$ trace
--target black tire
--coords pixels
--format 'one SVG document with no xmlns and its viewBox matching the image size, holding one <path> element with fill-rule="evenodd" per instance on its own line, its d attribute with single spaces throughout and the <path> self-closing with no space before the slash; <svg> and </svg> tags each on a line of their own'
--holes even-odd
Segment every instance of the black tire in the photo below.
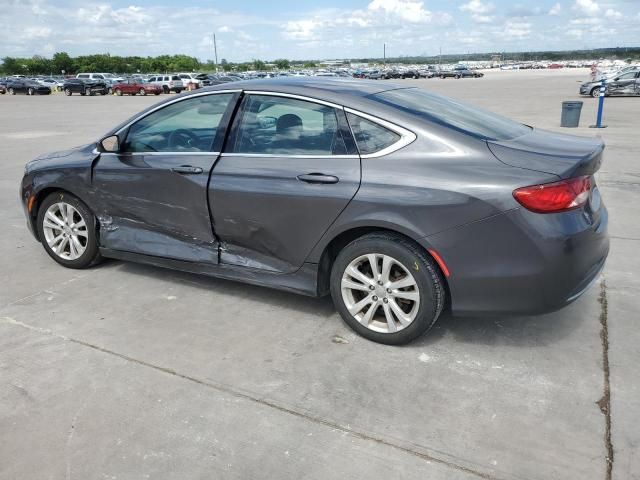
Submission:
<svg viewBox="0 0 640 480">
<path fill-rule="evenodd" d="M 58 263 L 68 268 L 79 269 L 87 268 L 99 262 L 101 259 L 97 243 L 95 228 L 96 223 L 94 216 L 88 207 L 80 200 L 76 197 L 66 192 L 54 192 L 47 196 L 41 203 L 39 207 L 36 226 L 38 232 L 38 236 L 45 250 L 50 257 Z M 87 240 L 86 249 L 80 257 L 74 260 L 67 260 L 60 257 L 49 247 L 46 240 L 43 227 L 43 222 L 46 211 L 52 205 L 58 202 L 64 202 L 73 206 L 81 215 L 87 226 Z"/>
<path fill-rule="evenodd" d="M 13 88 L 9 88 L 8 92 L 9 92 L 10 95 L 15 95 L 15 90 Z"/>
<path fill-rule="evenodd" d="M 65 87 L 64 92 L 66 96 L 70 96 L 72 95 L 72 91 L 68 88 L 66 88 Z"/>
<path fill-rule="evenodd" d="M 113 91 L 111 87 L 109 87 L 106 93 L 106 94 L 111 95 L 113 94 Z"/>
<path fill-rule="evenodd" d="M 34 91 L 33 88 L 29 88 L 27 92 L 28 95 L 30 96 L 34 95 Z"/>
<path fill-rule="evenodd" d="M 372 341 L 390 345 L 401 345 L 412 341 L 424 334 L 434 325 L 444 307 L 446 295 L 443 277 L 437 265 L 425 251 L 412 241 L 400 235 L 384 232 L 378 232 L 365 235 L 353 241 L 342 249 L 333 263 L 330 280 L 331 295 L 335 306 L 347 325 L 360 335 Z M 415 319 L 406 327 L 394 333 L 383 333 L 374 331 L 363 325 L 349 313 L 342 297 L 341 284 L 343 274 L 348 265 L 357 257 L 372 253 L 389 255 L 401 263 L 410 270 L 417 284 L 420 295 L 420 303 Z"/>
<path fill-rule="evenodd" d="M 83 96 L 85 96 L 87 92 L 86 91 L 82 91 L 80 94 Z"/>
<path fill-rule="evenodd" d="M 590 96 L 594 98 L 598 98 L 600 94 L 600 86 L 593 88 L 590 93 Z"/>
</svg>

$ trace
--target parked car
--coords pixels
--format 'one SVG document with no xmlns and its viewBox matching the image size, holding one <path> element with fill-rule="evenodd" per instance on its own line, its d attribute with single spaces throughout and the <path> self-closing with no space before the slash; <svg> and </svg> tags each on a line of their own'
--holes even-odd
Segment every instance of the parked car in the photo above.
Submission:
<svg viewBox="0 0 640 480">
<path fill-rule="evenodd" d="M 56 78 L 43 78 L 38 80 L 38 83 L 50 87 L 52 91 L 54 90 L 61 91 L 64 83 L 64 81 L 55 79 Z"/>
<path fill-rule="evenodd" d="M 195 85 L 197 89 L 203 86 L 208 86 L 210 82 L 207 75 L 199 73 L 178 73 L 177 75 L 180 77 L 184 85 L 186 86 L 190 83 Z"/>
<path fill-rule="evenodd" d="M 11 78 L 7 83 L 6 90 L 11 95 L 19 94 L 34 95 L 47 95 L 51 93 L 51 89 L 32 80 L 23 78 Z"/>
<path fill-rule="evenodd" d="M 374 80 L 378 80 L 382 78 L 383 78 L 383 72 L 379 70 L 374 70 L 366 72 L 365 71 L 364 78 Z"/>
<path fill-rule="evenodd" d="M 635 96 L 640 95 L 640 70 L 632 70 L 606 81 L 605 88 L 605 95 L 624 95 Z M 593 97 L 598 97 L 600 93 L 601 80 L 588 82 L 581 84 L 579 91 L 581 95 L 589 95 Z"/>
<path fill-rule="evenodd" d="M 402 73 L 397 70 L 393 69 L 388 69 L 390 70 L 383 70 L 381 78 L 386 79 L 395 79 L 402 78 Z"/>
<path fill-rule="evenodd" d="M 603 141 L 539 130 L 419 89 L 388 83 L 315 78 L 246 81 L 212 87 L 165 101 L 132 117 L 93 144 L 37 158 L 26 165 L 20 193 L 29 228 L 53 260 L 69 268 L 87 268 L 104 257 L 142 262 L 318 296 L 330 293 L 338 311 L 349 326 L 370 340 L 393 345 L 408 342 L 430 329 L 446 305 L 453 314 L 537 314 L 561 308 L 579 297 L 598 276 L 608 255 L 607 213 L 593 175 L 602 164 Z"/>
<path fill-rule="evenodd" d="M 158 85 L 162 88 L 163 92 L 167 94 L 171 92 L 180 93 L 185 89 L 184 83 L 181 78 L 177 75 L 155 75 L 148 78 L 148 83 Z"/>
<path fill-rule="evenodd" d="M 136 95 L 138 94 L 143 96 L 149 94 L 159 95 L 163 90 L 160 85 L 153 83 L 146 82 L 139 78 L 128 78 L 123 81 L 112 85 L 113 92 L 118 96 L 122 96 L 123 94 Z"/>
<path fill-rule="evenodd" d="M 445 70 L 440 71 L 440 78 L 454 78 L 458 79 L 463 78 L 479 78 L 485 75 L 481 72 L 464 68 L 465 69 L 461 69 Z"/>
<path fill-rule="evenodd" d="M 109 88 L 104 80 L 87 80 L 80 78 L 71 78 L 64 81 L 62 88 L 66 96 L 70 96 L 74 93 L 78 93 L 83 96 L 87 95 L 91 96 L 96 94 L 105 95 L 109 94 Z"/>
<path fill-rule="evenodd" d="M 405 70 L 402 74 L 402 78 L 404 79 L 411 78 L 415 79 L 419 79 L 421 76 L 420 72 L 416 69 L 408 69 L 410 70 Z"/>
</svg>

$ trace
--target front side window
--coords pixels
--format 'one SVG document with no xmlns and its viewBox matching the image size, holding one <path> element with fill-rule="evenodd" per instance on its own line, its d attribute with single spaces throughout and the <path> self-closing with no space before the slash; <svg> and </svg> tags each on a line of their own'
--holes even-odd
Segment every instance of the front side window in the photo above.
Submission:
<svg viewBox="0 0 640 480">
<path fill-rule="evenodd" d="M 234 94 L 216 94 L 194 97 L 174 103 L 148 115 L 135 123 L 130 128 L 123 148 L 124 152 L 207 152 L 211 151 L 218 127 L 233 95 Z"/>
<path fill-rule="evenodd" d="M 397 133 L 369 120 L 363 118 L 348 112 L 347 117 L 350 126 L 354 135 L 358 149 L 361 155 L 373 154 L 382 150 L 392 145 L 400 140 L 401 136 Z"/>
<path fill-rule="evenodd" d="M 246 100 L 234 145 L 233 153 L 289 155 L 342 155 L 348 153 L 338 123 L 336 111 L 333 107 L 311 102 L 284 97 L 261 95 L 251 95 Z"/>
</svg>

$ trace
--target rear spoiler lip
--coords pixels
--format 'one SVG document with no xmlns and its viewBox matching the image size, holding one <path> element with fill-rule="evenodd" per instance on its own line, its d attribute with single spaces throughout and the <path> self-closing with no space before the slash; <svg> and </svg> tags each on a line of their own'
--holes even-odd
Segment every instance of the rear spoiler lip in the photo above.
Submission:
<svg viewBox="0 0 640 480">
<path fill-rule="evenodd" d="M 568 155 L 564 153 L 557 155 L 550 153 L 532 151 L 503 143 L 487 141 L 487 146 L 497 160 L 506 165 L 516 168 L 521 168 L 557 176 L 562 179 L 594 174 L 600 169 L 603 159 L 603 152 L 605 148 L 605 144 L 600 140 L 597 147 L 593 150 L 585 154 Z M 554 158 L 558 160 L 573 160 L 576 162 L 571 165 L 565 165 L 567 169 L 549 169 L 537 166 L 541 163 L 553 162 Z M 510 162 L 508 158 L 504 158 L 507 150 L 519 156 L 527 155 L 532 162 L 527 162 L 527 165 L 520 165 Z M 543 160 L 539 162 L 535 160 Z"/>
</svg>

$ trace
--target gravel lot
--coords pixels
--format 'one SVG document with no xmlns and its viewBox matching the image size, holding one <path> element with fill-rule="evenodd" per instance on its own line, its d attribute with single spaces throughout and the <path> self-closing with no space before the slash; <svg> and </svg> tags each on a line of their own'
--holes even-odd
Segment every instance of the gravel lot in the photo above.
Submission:
<svg viewBox="0 0 640 480">
<path fill-rule="evenodd" d="M 361 340 L 345 327 L 328 298 L 312 299 L 256 287 L 112 260 L 89 271 L 66 270 L 54 263 L 28 233 L 16 193 L 25 163 L 37 154 L 90 142 L 126 117 L 157 101 L 159 97 L 0 96 L 0 265 L 0 479 L 253 479 L 257 478 L 352 479 L 608 479 L 608 465 L 613 479 L 640 479 L 640 392 L 637 367 L 640 363 L 639 304 L 640 191 L 639 98 L 608 98 L 605 103 L 605 130 L 594 130 L 596 99 L 585 98 L 580 129 L 560 129 L 560 101 L 577 99 L 578 82 L 589 77 L 586 70 L 489 72 L 481 79 L 403 81 L 482 106 L 535 126 L 587 136 L 602 135 L 607 143 L 606 159 L 597 179 L 610 214 L 611 254 L 600 282 L 570 307 L 548 316 L 521 318 L 442 318 L 431 335 L 405 347 L 388 347 Z"/>
</svg>

